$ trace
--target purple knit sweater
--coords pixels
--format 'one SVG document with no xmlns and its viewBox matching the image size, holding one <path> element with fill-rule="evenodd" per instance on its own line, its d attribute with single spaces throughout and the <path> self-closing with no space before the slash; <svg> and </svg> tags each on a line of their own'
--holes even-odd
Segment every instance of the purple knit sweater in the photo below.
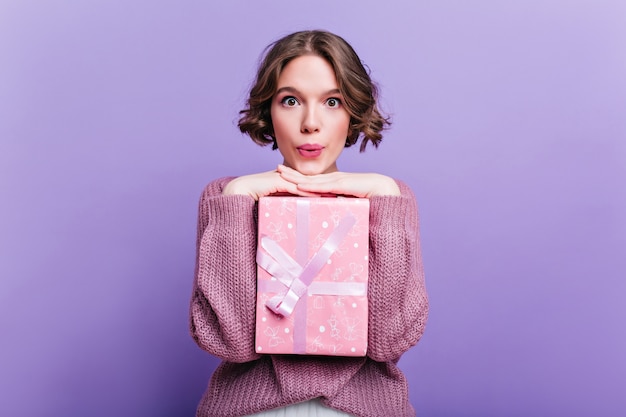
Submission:
<svg viewBox="0 0 626 417">
<path fill-rule="evenodd" d="M 424 331 L 428 309 L 419 241 L 417 208 L 413 194 L 404 183 L 398 182 L 402 196 L 379 196 L 370 199 L 370 239 L 368 296 L 369 306 L 368 348 L 366 357 L 346 357 L 282 355 L 262 355 L 256 353 L 254 344 L 255 328 L 257 225 L 256 202 L 247 195 L 222 196 L 223 187 L 233 178 L 223 178 L 210 183 L 202 193 L 199 209 L 196 270 L 190 309 L 191 333 L 200 347 L 223 360 L 215 372 L 197 410 L 197 417 L 235 417 L 293 404 L 319 397 L 324 405 L 360 417 L 395 417 L 414 416 L 415 412 L 408 400 L 408 389 L 406 379 L 396 364 L 401 355 L 419 340 Z"/>
</svg>

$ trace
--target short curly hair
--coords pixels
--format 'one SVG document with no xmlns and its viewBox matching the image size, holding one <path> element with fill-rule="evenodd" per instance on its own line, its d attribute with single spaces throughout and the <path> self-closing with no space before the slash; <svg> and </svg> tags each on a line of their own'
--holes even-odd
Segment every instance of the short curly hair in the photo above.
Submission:
<svg viewBox="0 0 626 417">
<path fill-rule="evenodd" d="M 350 128 L 345 147 L 349 147 L 357 143 L 361 136 L 360 152 L 364 151 L 369 140 L 376 148 L 382 140 L 382 131 L 390 125 L 389 118 L 382 115 L 377 106 L 378 90 L 360 59 L 354 50 L 342 37 L 326 31 L 312 30 L 292 33 L 269 45 L 259 66 L 255 81 L 250 91 L 246 108 L 240 111 L 239 127 L 242 133 L 248 134 L 254 142 L 262 146 L 272 144 L 274 150 L 276 146 L 270 111 L 272 99 L 276 93 L 279 76 L 287 64 L 295 58 L 305 55 L 317 55 L 328 61 L 333 68 L 336 75 L 338 87 L 344 99 L 345 107 L 350 116 Z"/>
</svg>

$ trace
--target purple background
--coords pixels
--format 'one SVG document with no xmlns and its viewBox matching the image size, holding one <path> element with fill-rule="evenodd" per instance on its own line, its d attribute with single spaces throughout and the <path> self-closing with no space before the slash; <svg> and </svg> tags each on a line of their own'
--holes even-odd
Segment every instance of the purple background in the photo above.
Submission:
<svg viewBox="0 0 626 417">
<path fill-rule="evenodd" d="M 383 89 L 382 104 L 395 120 L 379 151 L 345 151 L 339 168 L 349 171 L 378 171 L 406 180 L 417 194 L 421 211 L 423 253 L 432 310 L 425 337 L 400 362 L 410 381 L 411 399 L 421 416 L 625 416 L 626 412 L 626 187 L 626 3 L 620 0 L 431 1 L 399 2 L 345 1 L 158 1 L 138 0 L 50 1 L 2 0 L 0 12 L 0 416 L 192 416 L 216 361 L 194 345 L 187 329 L 187 312 L 193 272 L 197 200 L 203 185 L 215 177 L 269 170 L 281 159 L 268 148 L 257 148 L 234 126 L 262 48 L 281 35 L 304 28 L 327 28 L 351 41 Z"/>
</svg>

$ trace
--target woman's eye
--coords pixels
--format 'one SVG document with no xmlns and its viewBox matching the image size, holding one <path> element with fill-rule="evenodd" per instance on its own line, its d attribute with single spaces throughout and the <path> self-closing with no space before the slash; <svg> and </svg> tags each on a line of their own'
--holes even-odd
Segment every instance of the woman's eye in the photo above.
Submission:
<svg viewBox="0 0 626 417">
<path fill-rule="evenodd" d="M 341 102 L 339 99 L 335 98 L 329 98 L 327 101 L 327 105 L 332 108 L 340 106 Z"/>
<path fill-rule="evenodd" d="M 281 103 L 289 107 L 297 106 L 298 102 L 296 99 L 296 98 L 289 96 L 285 97 L 281 100 Z"/>
</svg>

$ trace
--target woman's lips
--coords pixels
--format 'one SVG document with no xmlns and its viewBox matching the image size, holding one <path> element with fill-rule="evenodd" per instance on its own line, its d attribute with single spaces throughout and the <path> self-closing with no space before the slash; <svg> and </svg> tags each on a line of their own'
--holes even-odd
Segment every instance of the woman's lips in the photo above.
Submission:
<svg viewBox="0 0 626 417">
<path fill-rule="evenodd" d="M 324 148 L 323 146 L 316 144 L 306 144 L 298 147 L 297 148 L 298 153 L 303 157 L 308 158 L 315 158 L 321 155 L 322 152 Z"/>
</svg>

